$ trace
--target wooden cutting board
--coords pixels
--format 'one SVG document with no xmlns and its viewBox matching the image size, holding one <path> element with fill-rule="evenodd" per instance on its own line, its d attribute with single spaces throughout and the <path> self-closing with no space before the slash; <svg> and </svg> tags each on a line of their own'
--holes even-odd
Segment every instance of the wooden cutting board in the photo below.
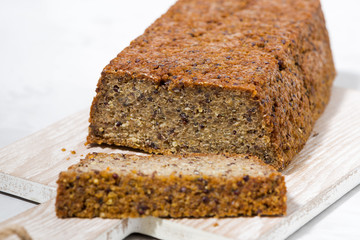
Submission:
<svg viewBox="0 0 360 240">
<path fill-rule="evenodd" d="M 56 219 L 53 199 L 56 189 L 56 180 L 60 171 L 66 170 L 68 166 L 78 162 L 80 157 L 90 152 L 134 152 L 129 149 L 124 149 L 84 145 L 87 133 L 88 119 L 88 111 L 84 111 L 67 118 L 0 150 L 0 191 L 5 192 L 38 202 L 44 203 L 0 224 L 0 228 L 13 224 L 17 224 L 25 227 L 34 239 L 107 239 L 122 238 L 133 232 L 138 232 L 164 239 L 279 239 L 285 238 L 360 183 L 360 92 L 338 88 L 334 88 L 331 100 L 323 115 L 317 122 L 313 132 L 305 147 L 284 172 L 288 193 L 288 214 L 284 217 L 225 218 L 221 219 L 212 218 L 198 219 L 171 219 L 147 218 L 116 220 L 104 219 Z"/>
</svg>

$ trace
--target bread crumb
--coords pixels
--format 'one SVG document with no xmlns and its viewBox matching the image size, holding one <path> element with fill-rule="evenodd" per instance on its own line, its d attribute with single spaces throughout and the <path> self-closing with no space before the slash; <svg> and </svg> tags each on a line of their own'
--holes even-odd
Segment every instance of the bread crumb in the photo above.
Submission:
<svg viewBox="0 0 360 240">
<path fill-rule="evenodd" d="M 220 225 L 216 222 L 212 225 L 215 227 L 219 226 Z"/>
<path fill-rule="evenodd" d="M 61 151 L 65 152 L 67 150 L 64 148 L 62 148 Z"/>
<path fill-rule="evenodd" d="M 72 150 L 71 153 L 72 154 L 76 154 L 76 151 Z"/>
<path fill-rule="evenodd" d="M 70 160 L 70 157 L 69 157 L 65 160 Z"/>
</svg>

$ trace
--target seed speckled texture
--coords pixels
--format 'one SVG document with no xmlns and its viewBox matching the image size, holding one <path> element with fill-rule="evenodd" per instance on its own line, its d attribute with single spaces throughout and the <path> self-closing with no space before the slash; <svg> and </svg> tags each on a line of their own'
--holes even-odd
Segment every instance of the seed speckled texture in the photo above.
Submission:
<svg viewBox="0 0 360 240">
<path fill-rule="evenodd" d="M 286 214 L 286 190 L 284 177 L 272 167 L 264 163 L 259 158 L 239 155 L 223 155 L 195 154 L 163 156 L 159 155 L 145 156 L 118 154 L 91 153 L 78 164 L 72 166 L 66 171 L 61 173 L 57 182 L 58 186 L 56 204 L 56 216 L 63 218 L 72 217 L 91 218 L 95 217 L 110 218 L 121 218 L 150 216 L 163 217 L 204 217 L 253 216 L 277 216 Z"/>
<path fill-rule="evenodd" d="M 329 99 L 335 72 L 328 36 L 319 0 L 180 0 L 157 20 L 105 67 L 100 78 L 91 110 L 88 143 L 112 144 L 140 149 L 148 152 L 165 154 L 194 152 L 209 153 L 244 153 L 256 155 L 265 162 L 280 170 L 284 169 L 295 155 L 302 149 L 311 132 L 316 120 L 323 111 Z"/>
</svg>

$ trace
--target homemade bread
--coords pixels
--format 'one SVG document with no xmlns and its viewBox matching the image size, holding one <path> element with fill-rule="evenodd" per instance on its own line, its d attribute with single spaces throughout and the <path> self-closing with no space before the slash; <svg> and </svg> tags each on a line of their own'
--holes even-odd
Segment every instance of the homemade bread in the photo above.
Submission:
<svg viewBox="0 0 360 240">
<path fill-rule="evenodd" d="M 281 171 L 301 149 L 310 135 L 316 119 L 320 116 L 328 102 L 335 73 L 326 27 L 319 0 L 229 0 L 225 1 L 211 0 L 180 0 L 157 20 L 105 67 L 98 83 L 96 96 L 91 107 L 88 143 L 103 143 L 136 148 L 152 153 L 239 153 L 255 155 Z"/>
</svg>

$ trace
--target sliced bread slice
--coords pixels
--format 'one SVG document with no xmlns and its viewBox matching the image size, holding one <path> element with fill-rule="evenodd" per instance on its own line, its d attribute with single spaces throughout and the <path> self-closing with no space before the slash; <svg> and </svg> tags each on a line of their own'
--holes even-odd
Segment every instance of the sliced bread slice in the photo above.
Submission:
<svg viewBox="0 0 360 240">
<path fill-rule="evenodd" d="M 224 217 L 228 216 L 281 215 L 286 214 L 286 188 L 283 176 L 272 167 L 255 157 L 243 155 L 216 155 L 198 154 L 176 155 L 152 155 L 148 156 L 117 154 L 93 153 L 88 155 L 77 164 L 72 166 L 66 172 L 61 172 L 58 181 L 58 187 L 56 205 L 57 216 L 61 218 L 72 217 L 90 218 L 94 217 L 111 218 L 121 218 L 150 216 L 163 217 Z"/>
</svg>

